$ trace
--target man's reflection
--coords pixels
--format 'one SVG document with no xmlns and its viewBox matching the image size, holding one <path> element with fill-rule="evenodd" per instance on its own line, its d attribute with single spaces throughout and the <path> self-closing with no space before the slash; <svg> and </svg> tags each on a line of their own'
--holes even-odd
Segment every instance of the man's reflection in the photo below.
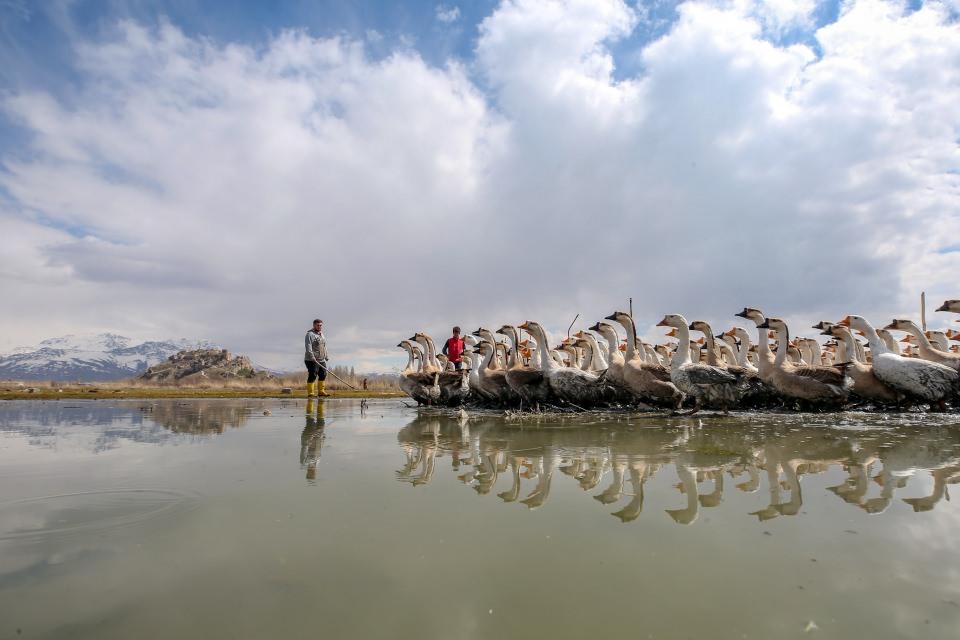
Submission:
<svg viewBox="0 0 960 640">
<path fill-rule="evenodd" d="M 300 462 L 301 468 L 306 468 L 306 478 L 311 484 L 315 483 L 317 463 L 320 457 L 323 441 L 325 437 L 324 430 L 325 425 L 324 412 L 324 402 L 317 403 L 312 398 L 307 400 L 305 415 L 305 427 L 301 435 Z"/>
</svg>

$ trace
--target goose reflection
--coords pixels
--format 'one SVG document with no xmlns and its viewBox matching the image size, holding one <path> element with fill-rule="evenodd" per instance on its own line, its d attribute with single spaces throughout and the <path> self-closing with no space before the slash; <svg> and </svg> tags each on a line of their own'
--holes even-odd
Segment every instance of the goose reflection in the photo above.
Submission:
<svg viewBox="0 0 960 640">
<path fill-rule="evenodd" d="M 902 498 L 916 512 L 929 511 L 948 495 L 947 485 L 960 482 L 960 428 L 928 429 L 922 425 L 849 431 L 827 425 L 780 424 L 745 424 L 708 428 L 691 419 L 674 419 L 656 427 L 629 425 L 625 417 L 601 428 L 536 423 L 536 428 L 516 427 L 498 416 L 454 417 L 423 411 L 397 434 L 405 462 L 396 473 L 398 479 L 419 487 L 434 481 L 437 457 L 451 456 L 454 476 L 481 496 L 496 495 L 501 502 L 537 509 L 547 505 L 556 482 L 589 495 L 612 516 L 625 524 L 640 519 L 649 485 L 659 492 L 678 491 L 679 505 L 665 494 L 667 516 L 676 524 L 695 524 L 702 510 L 724 508 L 730 490 L 743 496 L 734 502 L 742 506 L 746 496 L 757 496 L 756 506 L 743 512 L 759 522 L 804 513 L 803 478 L 824 475 L 823 486 L 844 503 L 870 514 L 882 514 L 892 506 L 897 493 L 906 490 L 912 476 L 930 474 L 934 486 L 924 496 Z"/>
</svg>

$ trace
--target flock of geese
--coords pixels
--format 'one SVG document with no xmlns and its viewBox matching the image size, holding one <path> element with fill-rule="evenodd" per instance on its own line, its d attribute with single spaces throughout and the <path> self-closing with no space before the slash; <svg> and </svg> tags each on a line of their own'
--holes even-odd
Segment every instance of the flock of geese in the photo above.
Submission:
<svg viewBox="0 0 960 640">
<path fill-rule="evenodd" d="M 787 407 L 811 410 L 838 410 L 857 404 L 885 408 L 927 404 L 939 411 L 960 392 L 960 349 L 948 341 L 960 339 L 960 332 L 923 331 L 912 320 L 898 319 L 878 330 L 861 316 L 849 315 L 838 322 L 820 322 L 813 326 L 830 339 L 825 345 L 812 338 L 791 338 L 787 323 L 749 307 L 735 315 L 755 324 L 757 339 L 753 345 L 748 331 L 739 326 L 716 335 L 708 323 L 669 313 L 659 323 L 677 343 L 650 345 L 638 339 L 632 315 L 619 311 L 551 348 L 544 328 L 536 322 L 502 326 L 495 331 L 482 327 L 467 337 L 462 369 L 458 371 L 438 353 L 433 338 L 421 331 L 397 345 L 408 352 L 408 362 L 400 377 L 400 388 L 420 405 L 461 406 L 467 404 L 536 411 L 552 407 L 593 408 L 632 405 L 680 410 L 686 404 L 691 414 L 704 407 L 719 409 Z M 936 310 L 960 314 L 960 300 L 948 300 Z M 908 334 L 899 343 L 891 331 Z M 703 334 L 697 341 L 691 340 L 690 331 Z M 628 338 L 621 341 L 618 325 Z"/>
</svg>

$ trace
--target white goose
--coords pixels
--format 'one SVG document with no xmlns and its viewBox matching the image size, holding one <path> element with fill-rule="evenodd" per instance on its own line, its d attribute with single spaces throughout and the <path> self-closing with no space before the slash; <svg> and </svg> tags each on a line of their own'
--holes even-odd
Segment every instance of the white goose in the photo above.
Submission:
<svg viewBox="0 0 960 640">
<path fill-rule="evenodd" d="M 935 348 L 921 329 L 913 321 L 904 319 L 895 319 L 883 329 L 890 330 L 903 331 L 912 336 L 916 342 L 919 352 L 921 358 L 934 362 L 948 366 L 955 370 L 960 370 L 960 354 L 957 354 Z"/>
<path fill-rule="evenodd" d="M 838 324 L 862 332 L 867 338 L 873 357 L 873 369 L 876 376 L 890 386 L 904 393 L 924 400 L 943 409 L 945 400 L 955 393 L 960 375 L 957 371 L 945 365 L 921 359 L 908 358 L 893 354 L 882 341 L 871 324 L 860 316 L 848 315 Z"/>
</svg>

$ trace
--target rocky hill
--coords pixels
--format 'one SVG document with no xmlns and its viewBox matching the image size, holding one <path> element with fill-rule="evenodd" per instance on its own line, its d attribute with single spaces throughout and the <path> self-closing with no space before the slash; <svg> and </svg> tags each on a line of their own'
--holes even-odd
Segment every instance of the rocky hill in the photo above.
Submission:
<svg viewBox="0 0 960 640">
<path fill-rule="evenodd" d="M 197 349 L 181 351 L 171 356 L 165 361 L 151 367 L 139 376 L 139 380 L 157 383 L 169 383 L 176 382 L 182 384 L 206 382 L 221 382 L 233 380 L 269 380 L 275 377 L 270 374 L 256 369 L 248 357 L 240 355 L 235 356 L 225 349 Z"/>
<path fill-rule="evenodd" d="M 45 340 L 35 346 L 19 348 L 8 354 L 0 355 L 0 379 L 17 380 L 88 381 L 106 381 L 128 378 L 140 374 L 150 367 L 183 350 L 214 347 L 209 343 L 178 340 L 136 342 L 124 336 L 110 333 L 92 335 L 69 335 Z"/>
</svg>

